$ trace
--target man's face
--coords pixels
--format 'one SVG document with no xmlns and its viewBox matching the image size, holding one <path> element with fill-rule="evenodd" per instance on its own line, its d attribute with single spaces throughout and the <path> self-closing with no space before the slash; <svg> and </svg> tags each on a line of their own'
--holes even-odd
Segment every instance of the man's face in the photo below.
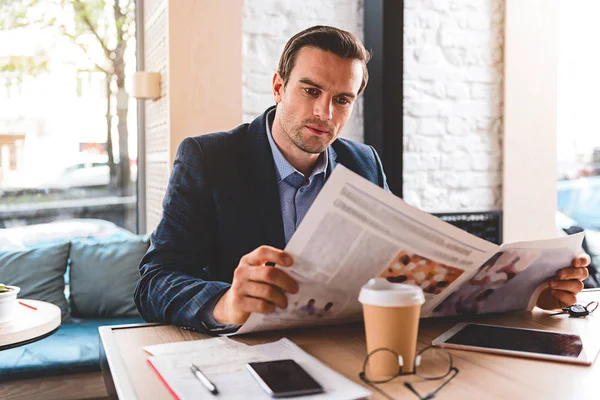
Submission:
<svg viewBox="0 0 600 400">
<path fill-rule="evenodd" d="M 275 124 L 280 125 L 273 129 L 274 135 L 281 133 L 284 150 L 296 153 L 300 150 L 305 153 L 318 154 L 324 151 L 339 135 L 350 115 L 362 81 L 363 67 L 359 60 L 341 58 L 334 54 L 312 47 L 304 47 L 298 53 L 286 87 L 281 77 L 277 72 L 273 79 L 273 89 L 277 106 Z"/>
</svg>

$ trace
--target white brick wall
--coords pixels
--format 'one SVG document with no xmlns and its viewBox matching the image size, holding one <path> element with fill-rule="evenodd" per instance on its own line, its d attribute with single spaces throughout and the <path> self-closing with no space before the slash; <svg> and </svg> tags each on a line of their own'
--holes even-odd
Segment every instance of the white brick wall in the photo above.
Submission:
<svg viewBox="0 0 600 400">
<path fill-rule="evenodd" d="M 160 221 L 162 214 L 162 201 L 166 191 L 170 166 L 168 162 L 169 124 L 168 112 L 170 100 L 168 84 L 168 17 L 168 0 L 146 0 L 144 4 L 144 39 L 145 67 L 147 71 L 161 72 L 161 97 L 155 100 L 148 100 L 144 103 L 146 130 L 145 134 L 146 162 L 144 166 L 146 170 L 146 233 L 154 230 Z"/>
<path fill-rule="evenodd" d="M 431 212 L 450 211 L 477 211 L 501 208 L 501 168 L 504 0 L 405 0 L 404 75 L 404 195 L 406 202 Z M 243 37 L 243 103 L 244 121 L 250 121 L 273 103 L 270 82 L 286 40 L 298 31 L 315 24 L 333 25 L 350 31 L 363 38 L 363 0 L 305 0 L 301 2 L 289 0 L 246 0 L 244 6 Z M 342 135 L 363 142 L 363 107 L 361 98 Z"/>
<path fill-rule="evenodd" d="M 501 167 L 504 10 L 504 0 L 405 0 L 404 51 L 404 197 L 407 202 L 431 212 L 452 211 L 481 211 L 501 208 Z"/>
<path fill-rule="evenodd" d="M 243 37 L 243 122 L 250 122 L 268 107 L 274 104 L 271 88 L 271 79 L 277 68 L 280 55 L 288 39 L 296 33 L 311 26 L 319 24 L 334 26 L 351 32 L 363 40 L 363 0 L 246 0 L 244 4 Z M 361 96 L 354 108 L 353 114 L 342 132 L 341 136 L 363 142 L 363 104 Z"/>
</svg>

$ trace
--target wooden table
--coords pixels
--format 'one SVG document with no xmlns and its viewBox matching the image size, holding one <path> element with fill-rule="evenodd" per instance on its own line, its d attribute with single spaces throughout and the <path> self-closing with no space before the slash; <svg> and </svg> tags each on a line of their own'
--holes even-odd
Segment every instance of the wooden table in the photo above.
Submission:
<svg viewBox="0 0 600 400">
<path fill-rule="evenodd" d="M 438 399 L 600 399 L 600 368 L 598 361 L 591 367 L 479 353 L 475 352 L 452 350 L 455 365 L 460 371 L 457 377 L 437 394 Z M 120 400 L 145 399 L 172 399 L 170 395 L 146 362 L 147 354 L 142 350 L 144 346 L 178 341 L 202 339 L 208 336 L 172 326 L 151 324 L 100 327 L 103 370 L 109 395 Z M 273 341 L 286 337 L 323 362 L 354 381 L 363 384 L 358 377 L 366 352 L 363 324 L 351 324 L 325 327 L 252 334 L 232 338 L 251 345 Z M 569 332 L 581 334 L 584 345 L 600 345 L 600 313 L 579 319 L 570 318 L 566 315 L 552 316 L 546 311 L 535 309 L 535 311 L 477 318 L 477 322 L 492 324 Z M 401 377 L 389 383 L 378 386 L 394 398 L 418 399 L 401 383 L 405 380 L 411 380 L 422 394 L 436 388 L 440 382 L 424 382 L 413 376 L 407 378 Z M 419 335 L 419 348 L 426 346 L 436 337 L 454 325 L 456 320 L 422 320 Z M 594 299 L 600 300 L 600 291 L 581 293 L 579 301 L 586 303 Z M 381 395 L 374 391 L 372 399 L 384 399 Z"/>
<path fill-rule="evenodd" d="M 0 351 L 30 343 L 44 338 L 52 334 L 59 328 L 61 321 L 61 312 L 60 308 L 53 304 L 42 301 L 23 299 L 18 299 L 22 304 L 18 304 L 18 310 L 13 320 L 0 323 Z"/>
</svg>

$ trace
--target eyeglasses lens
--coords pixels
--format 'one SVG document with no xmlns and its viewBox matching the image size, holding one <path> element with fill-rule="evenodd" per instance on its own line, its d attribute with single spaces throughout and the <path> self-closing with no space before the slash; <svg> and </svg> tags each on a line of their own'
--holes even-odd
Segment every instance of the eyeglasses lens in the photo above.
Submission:
<svg viewBox="0 0 600 400">
<path fill-rule="evenodd" d="M 452 362 L 450 353 L 444 349 L 436 348 L 428 348 L 421 353 L 421 360 L 415 371 L 418 376 L 425 379 L 437 379 L 445 377 L 449 373 L 452 366 Z"/>
<path fill-rule="evenodd" d="M 400 368 L 397 355 L 393 352 L 382 348 L 381 350 L 375 351 L 369 356 L 365 366 L 365 378 L 372 382 L 385 382 L 394 378 L 400 372 Z"/>
</svg>

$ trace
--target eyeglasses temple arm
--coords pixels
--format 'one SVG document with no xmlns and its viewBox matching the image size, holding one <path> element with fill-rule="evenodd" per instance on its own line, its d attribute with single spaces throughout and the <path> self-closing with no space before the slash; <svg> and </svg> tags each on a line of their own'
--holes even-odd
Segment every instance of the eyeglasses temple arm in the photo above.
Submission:
<svg viewBox="0 0 600 400">
<path fill-rule="evenodd" d="M 410 382 L 406 381 L 404 383 L 405 388 L 406 387 L 417 396 L 418 396 L 420 400 L 425 400 L 414 388 Z"/>
<path fill-rule="evenodd" d="M 452 367 L 451 371 L 453 372 L 453 375 L 448 379 L 433 392 L 429 395 L 433 395 L 431 397 L 427 396 L 426 399 L 429 399 L 433 397 L 455 377 L 459 372 L 459 371 L 456 367 Z"/>
</svg>

